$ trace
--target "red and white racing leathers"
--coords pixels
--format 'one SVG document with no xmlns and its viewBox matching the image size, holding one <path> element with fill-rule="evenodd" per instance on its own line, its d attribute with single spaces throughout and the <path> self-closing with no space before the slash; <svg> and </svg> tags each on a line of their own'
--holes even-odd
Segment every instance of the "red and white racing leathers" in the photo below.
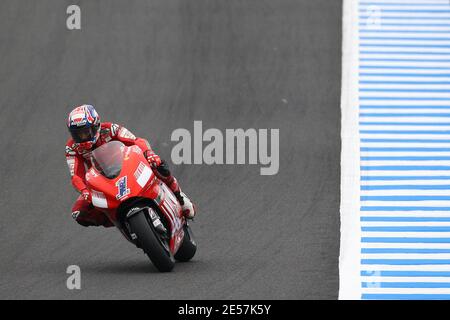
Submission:
<svg viewBox="0 0 450 320">
<path fill-rule="evenodd" d="M 86 199 L 83 195 L 87 188 L 85 178 L 85 173 L 91 168 L 90 158 L 91 152 L 96 148 L 110 141 L 120 141 L 127 146 L 138 145 L 150 160 L 155 157 L 159 158 L 152 150 L 147 140 L 142 138 L 136 137 L 124 127 L 112 123 L 106 122 L 101 124 L 100 135 L 97 142 L 91 150 L 84 150 L 70 138 L 66 144 L 65 153 L 71 176 L 71 181 L 74 188 L 81 194 L 73 205 L 72 212 L 73 218 L 82 225 L 87 226 L 92 225 L 109 227 L 114 226 L 102 212 L 95 209 L 91 203 L 90 199 Z M 180 190 L 177 180 L 173 176 L 167 168 L 163 161 L 161 165 L 153 170 L 156 176 L 164 182 L 174 193 L 179 194 Z"/>
</svg>

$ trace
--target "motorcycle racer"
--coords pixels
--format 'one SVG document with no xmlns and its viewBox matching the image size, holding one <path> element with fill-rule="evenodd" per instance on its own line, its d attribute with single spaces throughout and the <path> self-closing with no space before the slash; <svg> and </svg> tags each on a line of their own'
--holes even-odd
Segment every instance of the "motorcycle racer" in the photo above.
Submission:
<svg viewBox="0 0 450 320">
<path fill-rule="evenodd" d="M 91 202 L 92 197 L 86 185 L 85 175 L 91 166 L 91 152 L 96 148 L 110 141 L 118 140 L 127 146 L 136 145 L 140 147 L 156 176 L 167 185 L 174 194 L 182 207 L 183 213 L 186 218 L 191 219 L 195 216 L 195 207 L 188 197 L 182 192 L 176 179 L 171 173 L 166 162 L 159 157 L 151 148 L 149 142 L 145 139 L 134 136 L 131 132 L 124 127 L 114 123 L 108 122 L 100 122 L 100 117 L 92 105 L 85 104 L 74 108 L 70 113 L 67 120 L 67 126 L 71 135 L 66 144 L 65 152 L 66 160 L 70 171 L 72 186 L 81 194 L 73 205 L 72 212 L 72 216 L 81 226 L 97 226 L 112 227 L 113 225 L 106 216 L 102 212 L 95 209 Z"/>
</svg>

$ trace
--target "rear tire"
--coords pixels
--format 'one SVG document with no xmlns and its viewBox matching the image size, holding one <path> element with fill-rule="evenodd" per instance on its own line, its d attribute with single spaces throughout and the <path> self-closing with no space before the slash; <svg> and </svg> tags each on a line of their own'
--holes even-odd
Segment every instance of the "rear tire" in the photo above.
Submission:
<svg viewBox="0 0 450 320">
<path fill-rule="evenodd" d="M 163 240 L 148 220 L 144 211 L 142 211 L 130 217 L 128 221 L 129 222 L 132 233 L 136 234 L 139 245 L 144 251 L 151 261 L 160 272 L 168 272 L 172 270 L 175 264 L 175 260 L 168 247 L 167 241 Z"/>
<path fill-rule="evenodd" d="M 178 261 L 182 262 L 186 262 L 192 259 L 196 252 L 197 248 L 197 246 L 193 236 L 193 234 L 188 224 L 186 223 L 184 227 L 183 226 L 185 235 L 183 239 L 183 241 L 179 249 L 175 255 L 175 259 Z"/>
</svg>

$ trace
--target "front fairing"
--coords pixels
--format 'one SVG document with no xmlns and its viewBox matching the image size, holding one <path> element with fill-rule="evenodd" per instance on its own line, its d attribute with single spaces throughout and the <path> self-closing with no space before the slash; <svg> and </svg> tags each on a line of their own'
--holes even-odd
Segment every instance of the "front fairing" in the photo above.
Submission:
<svg viewBox="0 0 450 320">
<path fill-rule="evenodd" d="M 141 196 L 155 180 L 155 176 L 142 153 L 141 149 L 137 146 L 125 147 L 123 154 L 123 161 L 121 170 L 119 175 L 113 179 L 109 179 L 103 175 L 93 166 L 86 174 L 86 181 L 88 186 L 92 193 L 92 204 L 97 208 L 106 211 L 116 210 L 120 204 L 128 199 Z"/>
</svg>

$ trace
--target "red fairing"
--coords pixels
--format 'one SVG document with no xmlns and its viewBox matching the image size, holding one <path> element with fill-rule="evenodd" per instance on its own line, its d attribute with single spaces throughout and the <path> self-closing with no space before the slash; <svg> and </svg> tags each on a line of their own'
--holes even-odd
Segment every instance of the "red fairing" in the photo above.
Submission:
<svg viewBox="0 0 450 320">
<path fill-rule="evenodd" d="M 184 223 L 184 218 L 181 207 L 172 191 L 159 179 L 157 178 L 142 152 L 141 148 L 137 146 L 126 147 L 122 145 L 120 156 L 116 155 L 112 156 L 113 160 L 117 162 L 112 164 L 111 167 L 117 167 L 117 163 L 121 163 L 121 169 L 119 174 L 113 178 L 108 178 L 100 173 L 98 167 L 91 167 L 86 174 L 86 182 L 87 188 L 92 192 L 92 203 L 97 210 L 104 212 L 115 225 L 118 226 L 117 210 L 121 203 L 131 198 L 138 197 L 142 197 L 154 200 L 169 223 L 171 231 L 170 248 L 173 253 L 177 251 L 180 245 L 184 235 L 183 227 Z M 117 148 L 114 144 L 114 151 L 107 154 L 116 153 Z"/>
</svg>

